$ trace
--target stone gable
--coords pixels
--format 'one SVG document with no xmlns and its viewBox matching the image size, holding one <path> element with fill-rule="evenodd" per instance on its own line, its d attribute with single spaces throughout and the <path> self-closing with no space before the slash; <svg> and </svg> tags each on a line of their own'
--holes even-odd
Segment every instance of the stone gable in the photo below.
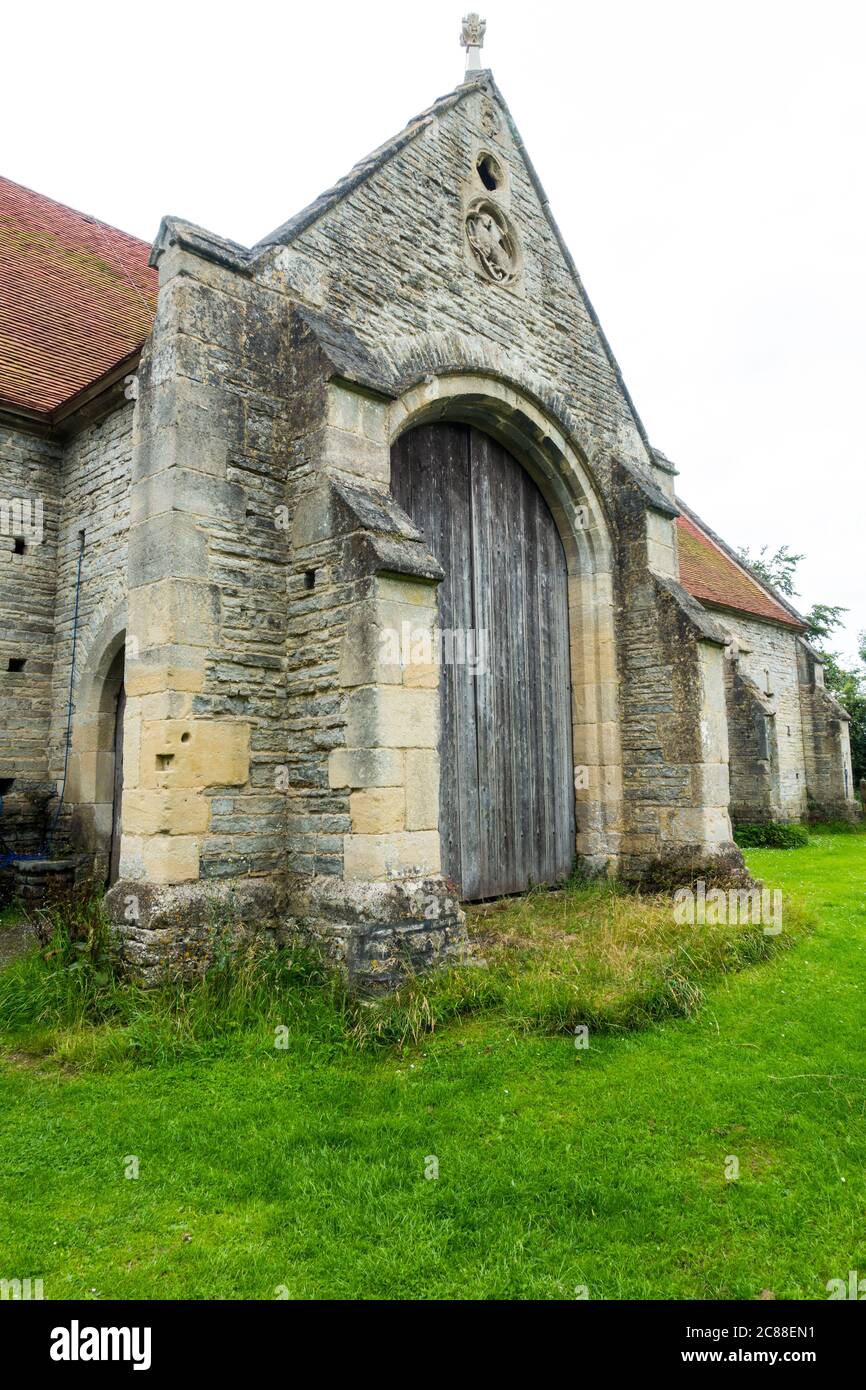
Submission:
<svg viewBox="0 0 866 1390">
<path fill-rule="evenodd" d="M 332 202 L 326 195 L 308 226 L 304 214 L 266 240 L 264 246 L 286 245 L 316 268 L 310 276 L 327 300 L 329 313 L 349 328 L 375 356 L 384 351 L 400 368 L 418 341 L 449 334 L 470 335 L 479 352 L 511 354 L 518 343 L 526 369 L 541 381 L 554 382 L 583 428 L 592 464 L 604 478 L 613 452 L 651 474 L 652 462 L 640 426 L 570 257 L 553 222 L 545 196 L 498 90 L 488 79 L 468 86 L 409 127 L 410 137 L 392 147 Z M 481 201 L 498 205 L 513 229 L 520 264 L 515 280 L 505 286 L 492 281 L 472 251 L 466 232 L 466 213 Z M 497 187 L 491 192 L 482 181 L 477 163 L 487 154 L 496 164 Z"/>
</svg>

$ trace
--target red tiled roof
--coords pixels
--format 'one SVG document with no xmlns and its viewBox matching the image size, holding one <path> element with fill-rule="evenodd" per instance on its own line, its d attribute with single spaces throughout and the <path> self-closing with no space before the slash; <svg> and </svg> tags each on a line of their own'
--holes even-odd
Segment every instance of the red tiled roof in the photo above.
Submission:
<svg viewBox="0 0 866 1390">
<path fill-rule="evenodd" d="M 0 400 L 40 412 L 52 411 L 138 350 L 151 329 L 156 298 L 157 272 L 148 266 L 149 244 L 10 181 L 0 178 Z"/>
<path fill-rule="evenodd" d="M 677 522 L 679 530 L 680 578 L 685 589 L 699 601 L 784 624 L 802 631 L 805 626 L 777 602 L 754 580 L 688 515 L 680 515 Z"/>
</svg>

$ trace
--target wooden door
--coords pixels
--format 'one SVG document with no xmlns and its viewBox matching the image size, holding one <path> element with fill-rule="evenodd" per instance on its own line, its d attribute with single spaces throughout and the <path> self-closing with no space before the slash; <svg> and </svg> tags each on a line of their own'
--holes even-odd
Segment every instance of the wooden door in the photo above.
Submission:
<svg viewBox="0 0 866 1390">
<path fill-rule="evenodd" d="M 124 684 L 121 683 L 117 699 L 114 738 L 114 778 L 111 843 L 109 857 L 109 871 L 108 881 L 111 885 L 118 879 L 119 871 L 121 836 L 121 815 L 123 780 L 123 732 L 126 696 Z"/>
<path fill-rule="evenodd" d="M 575 841 L 566 561 L 560 537 L 543 497 L 528 473 L 492 438 L 465 424 L 442 423 L 418 427 L 400 437 L 392 451 L 391 483 L 395 498 L 418 526 L 446 574 L 438 592 L 440 628 L 446 633 L 474 634 L 476 663 L 450 659 L 447 635 L 442 644 L 440 826 L 443 872 L 457 884 L 464 899 L 475 901 L 566 878 L 573 866 Z M 451 643 L 451 657 L 461 655 L 460 638 Z M 472 653 L 470 634 L 464 649 Z"/>
</svg>

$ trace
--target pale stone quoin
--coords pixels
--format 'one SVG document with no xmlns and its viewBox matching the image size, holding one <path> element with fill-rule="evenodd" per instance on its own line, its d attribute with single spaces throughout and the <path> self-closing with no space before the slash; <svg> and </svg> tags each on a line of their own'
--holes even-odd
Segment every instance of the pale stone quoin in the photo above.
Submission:
<svg viewBox="0 0 866 1390">
<path fill-rule="evenodd" d="M 579 868 L 636 881 L 672 863 L 734 882 L 744 873 L 731 822 L 856 814 L 846 713 L 827 692 L 800 615 L 756 578 L 675 493 L 676 467 L 650 444 L 499 89 L 479 61 L 485 22 L 473 13 L 463 21 L 468 77 L 314 203 L 248 249 L 175 218 L 165 218 L 150 254 L 130 237 L 116 244 L 119 281 L 135 261 L 139 299 L 153 308 L 114 361 L 86 363 L 48 400 L 22 382 L 0 383 L 0 773 L 3 839 L 19 853 L 71 854 L 102 885 L 128 964 L 147 980 L 184 958 L 226 917 L 279 934 L 302 931 L 319 940 L 361 989 L 389 989 L 404 970 L 462 958 L 467 940 L 461 898 L 484 896 L 506 862 L 517 890 Z M 484 633 L 484 665 L 440 658 L 442 632 Z M 58 223 L 77 248 L 87 219 L 30 194 L 26 213 Z M 387 636 L 408 631 L 430 658 L 409 659 Z M 3 184 L 3 198 L 23 216 L 25 190 Z M 444 494 L 445 474 L 468 489 L 460 505 Z M 482 886 L 466 892 L 470 860 Z M 460 592 L 475 611 L 451 612 Z"/>
</svg>

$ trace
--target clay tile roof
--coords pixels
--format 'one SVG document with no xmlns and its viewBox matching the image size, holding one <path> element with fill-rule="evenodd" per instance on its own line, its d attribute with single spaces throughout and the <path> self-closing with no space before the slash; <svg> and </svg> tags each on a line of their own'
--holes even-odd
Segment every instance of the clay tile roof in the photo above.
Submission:
<svg viewBox="0 0 866 1390">
<path fill-rule="evenodd" d="M 692 596 L 704 603 L 776 622 L 801 630 L 805 629 L 805 623 L 796 616 L 793 610 L 784 607 L 771 596 L 769 592 L 740 565 L 719 539 L 704 529 L 695 515 L 687 511 L 678 517 L 680 572 L 681 583 Z"/>
<path fill-rule="evenodd" d="M 156 300 L 157 273 L 148 266 L 149 244 L 10 181 L 0 178 L 0 400 L 39 412 L 51 412 L 134 353 L 150 332 Z"/>
</svg>

